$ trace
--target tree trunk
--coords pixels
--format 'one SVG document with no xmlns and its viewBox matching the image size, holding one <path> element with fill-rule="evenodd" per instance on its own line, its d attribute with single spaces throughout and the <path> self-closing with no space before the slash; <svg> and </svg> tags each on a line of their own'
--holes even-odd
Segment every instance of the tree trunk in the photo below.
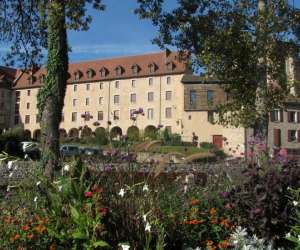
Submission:
<svg viewBox="0 0 300 250">
<path fill-rule="evenodd" d="M 66 84 L 68 72 L 68 53 L 67 38 L 65 16 L 65 5 L 64 1 L 58 0 L 51 0 L 48 5 L 48 18 L 47 22 L 48 30 L 48 50 L 47 75 L 44 83 L 38 94 L 38 102 L 41 121 L 42 164 L 44 169 L 44 175 L 51 181 L 53 177 L 54 169 L 58 167 L 59 163 L 59 127 L 61 120 L 63 106 L 66 89 Z"/>
<path fill-rule="evenodd" d="M 258 0 L 258 11 L 257 36 L 257 43 L 258 53 L 262 53 L 261 54 L 258 60 L 258 78 L 256 94 L 255 107 L 256 105 L 257 118 L 254 125 L 254 135 L 259 137 L 263 143 L 267 145 L 268 137 L 268 116 L 266 100 L 266 95 L 268 86 L 267 81 L 267 64 L 266 66 L 267 61 L 265 54 L 264 56 L 265 47 L 267 43 L 266 28 L 266 24 L 264 15 L 266 10 L 266 0 Z"/>
</svg>

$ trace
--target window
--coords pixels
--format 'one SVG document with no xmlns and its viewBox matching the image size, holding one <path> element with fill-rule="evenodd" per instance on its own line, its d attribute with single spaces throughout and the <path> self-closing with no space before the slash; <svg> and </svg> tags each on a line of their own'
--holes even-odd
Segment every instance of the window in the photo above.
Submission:
<svg viewBox="0 0 300 250">
<path fill-rule="evenodd" d="M 77 87 L 76 83 L 73 87 L 73 91 L 76 92 L 77 91 Z"/>
<path fill-rule="evenodd" d="M 153 120 L 154 116 L 154 109 L 153 108 L 149 108 L 148 110 L 147 108 L 147 117 L 149 120 Z"/>
<path fill-rule="evenodd" d="M 153 78 L 149 78 L 149 86 L 152 86 L 153 84 Z"/>
<path fill-rule="evenodd" d="M 78 121 L 77 120 L 77 112 L 72 112 L 72 114 L 71 118 L 72 122 Z"/>
<path fill-rule="evenodd" d="M 84 116 L 84 121 L 88 121 L 93 118 L 91 117 L 93 116 L 91 116 L 89 111 L 85 111 Z"/>
<path fill-rule="evenodd" d="M 165 128 L 168 132 L 170 135 L 172 132 L 172 127 L 170 126 L 166 126 Z"/>
<path fill-rule="evenodd" d="M 297 130 L 288 130 L 288 142 L 297 142 L 299 134 L 300 134 L 300 132 L 298 131 L 299 133 L 297 133 Z"/>
<path fill-rule="evenodd" d="M 26 108 L 29 109 L 30 109 L 30 103 L 26 103 Z"/>
<path fill-rule="evenodd" d="M 120 102 L 120 96 L 118 95 L 114 95 L 114 104 L 119 104 Z"/>
<path fill-rule="evenodd" d="M 207 118 L 208 122 L 212 123 L 213 125 L 214 121 L 214 111 L 208 111 L 207 114 L 208 115 Z"/>
<path fill-rule="evenodd" d="M 135 88 L 136 84 L 136 80 L 132 80 L 131 86 L 133 87 L 131 88 Z"/>
<path fill-rule="evenodd" d="M 73 106 L 74 108 L 77 104 L 77 99 L 73 99 Z"/>
<path fill-rule="evenodd" d="M 210 90 L 208 90 L 207 93 L 207 101 L 208 105 L 212 105 L 214 100 L 214 91 Z"/>
<path fill-rule="evenodd" d="M 281 147 L 281 130 L 279 129 L 274 129 L 273 132 L 273 143 L 275 147 Z"/>
<path fill-rule="evenodd" d="M 300 120 L 300 112 L 292 111 L 288 111 L 288 122 L 292 123 L 296 123 L 298 122 L 299 124 Z"/>
<path fill-rule="evenodd" d="M 102 121 L 103 119 L 103 111 L 98 111 L 98 121 Z"/>
<path fill-rule="evenodd" d="M 136 94 L 135 93 L 130 95 L 130 99 L 131 103 L 136 103 Z"/>
<path fill-rule="evenodd" d="M 30 122 L 30 115 L 26 115 L 25 118 L 25 124 L 29 124 Z"/>
<path fill-rule="evenodd" d="M 167 77 L 167 84 L 171 84 L 171 77 Z"/>
<path fill-rule="evenodd" d="M 90 84 L 86 84 L 86 90 L 90 90 Z"/>
<path fill-rule="evenodd" d="M 36 116 L 36 123 L 40 123 L 40 117 L 37 113 Z"/>
<path fill-rule="evenodd" d="M 103 103 L 103 97 L 99 97 L 99 104 L 102 105 Z"/>
<path fill-rule="evenodd" d="M 139 65 L 136 64 L 132 66 L 132 73 L 134 74 L 138 74 L 140 69 Z"/>
<path fill-rule="evenodd" d="M 87 107 L 90 103 L 90 99 L 88 98 L 86 98 L 86 105 Z"/>
<path fill-rule="evenodd" d="M 168 118 L 172 118 L 172 108 L 168 107 L 165 109 L 165 117 Z"/>
<path fill-rule="evenodd" d="M 196 105 L 197 101 L 197 94 L 196 90 L 190 90 L 190 105 Z"/>
<path fill-rule="evenodd" d="M 115 88 L 117 88 L 118 90 L 119 86 L 119 81 L 116 81 L 115 84 Z"/>
<path fill-rule="evenodd" d="M 75 72 L 75 80 L 78 81 L 81 77 L 82 73 L 80 71 L 76 71 L 78 72 Z"/>
<path fill-rule="evenodd" d="M 43 73 L 39 78 L 40 85 L 41 84 L 43 84 L 45 80 L 45 76 Z"/>
<path fill-rule="evenodd" d="M 166 100 L 171 100 L 172 98 L 172 91 L 166 91 L 166 97 L 165 95 Z"/>
<path fill-rule="evenodd" d="M 29 90 L 27 90 L 27 96 L 30 96 L 31 95 L 31 91 Z M 4 94 L 4 93 L 5 92 L 1 93 Z"/>
<path fill-rule="evenodd" d="M 28 83 L 29 85 L 33 85 L 35 81 L 35 77 L 34 76 L 30 76 L 28 79 Z"/>
<path fill-rule="evenodd" d="M 167 70 L 169 71 L 173 71 L 174 67 L 175 69 L 175 64 L 172 62 L 171 62 L 167 63 L 166 67 L 167 65 Z"/>
<path fill-rule="evenodd" d="M 99 85 L 100 89 L 103 89 L 104 84 L 101 82 Z"/>
<path fill-rule="evenodd" d="M 279 121 L 283 122 L 283 110 L 275 110 L 271 112 L 270 115 L 271 122 L 281 122 Z"/>
<path fill-rule="evenodd" d="M 151 102 L 154 100 L 154 93 L 152 92 L 148 92 L 148 101 Z"/>
<path fill-rule="evenodd" d="M 152 64 L 149 64 L 149 69 L 150 73 L 154 73 L 156 71 L 157 67 L 158 66 L 154 63 L 150 63 Z"/>
<path fill-rule="evenodd" d="M 113 120 L 119 120 L 120 118 L 120 111 L 119 110 L 115 110 L 113 113 Z"/>
<path fill-rule="evenodd" d="M 87 72 L 87 77 L 90 78 L 88 79 L 93 78 L 94 74 L 95 76 L 95 71 L 93 69 L 89 69 Z"/>
<path fill-rule="evenodd" d="M 121 76 L 124 71 L 124 70 L 122 66 L 118 66 L 117 68 L 116 66 L 115 72 L 116 70 L 116 75 L 119 76 Z"/>
<path fill-rule="evenodd" d="M 104 67 L 102 67 L 100 71 L 101 78 L 102 77 L 106 77 L 108 75 L 109 71 Z"/>
</svg>

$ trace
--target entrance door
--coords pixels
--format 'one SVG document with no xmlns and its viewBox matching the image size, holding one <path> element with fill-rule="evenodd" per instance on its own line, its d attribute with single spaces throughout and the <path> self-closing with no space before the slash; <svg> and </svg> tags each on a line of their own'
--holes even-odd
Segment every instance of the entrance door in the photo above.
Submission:
<svg viewBox="0 0 300 250">
<path fill-rule="evenodd" d="M 223 148 L 223 136 L 221 135 L 213 135 L 213 144 L 218 148 Z"/>
</svg>

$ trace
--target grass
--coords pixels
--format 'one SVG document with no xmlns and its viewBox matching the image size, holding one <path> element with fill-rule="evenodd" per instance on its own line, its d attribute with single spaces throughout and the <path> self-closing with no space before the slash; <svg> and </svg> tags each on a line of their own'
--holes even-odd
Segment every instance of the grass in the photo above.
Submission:
<svg viewBox="0 0 300 250">
<path fill-rule="evenodd" d="M 184 154 L 182 155 L 188 156 L 193 154 L 206 152 L 208 151 L 207 149 L 190 146 L 158 146 L 151 149 L 149 150 L 152 152 L 166 154 L 174 152 Z"/>
</svg>

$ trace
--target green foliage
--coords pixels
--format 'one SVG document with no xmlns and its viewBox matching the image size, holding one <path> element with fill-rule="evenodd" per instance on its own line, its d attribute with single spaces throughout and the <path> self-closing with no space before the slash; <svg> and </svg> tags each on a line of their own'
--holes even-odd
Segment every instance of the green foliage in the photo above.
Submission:
<svg viewBox="0 0 300 250">
<path fill-rule="evenodd" d="M 20 142 L 24 141 L 26 139 L 25 137 L 24 130 L 21 128 L 17 127 L 10 130 L 5 133 L 0 135 L 0 152 L 4 151 L 10 155 L 18 156 L 22 156 L 23 154 L 22 149 L 20 145 Z"/>
<path fill-rule="evenodd" d="M 128 128 L 127 135 L 129 140 L 132 141 L 139 141 L 140 136 L 139 133 L 139 129 L 137 127 L 133 126 L 132 126 Z"/>
<path fill-rule="evenodd" d="M 215 149 L 215 145 L 213 143 L 205 142 L 201 142 L 200 145 L 201 148 L 208 149 L 208 150 Z"/>
<path fill-rule="evenodd" d="M 144 132 L 144 136 L 145 138 L 149 138 L 153 140 L 157 140 L 158 138 L 159 132 L 158 134 L 158 129 L 154 127 L 153 127 L 150 126 L 146 128 Z"/>
<path fill-rule="evenodd" d="M 108 143 L 108 136 L 106 130 L 103 128 L 97 128 L 95 131 L 95 140 L 98 145 L 107 145 Z"/>
<path fill-rule="evenodd" d="M 219 79 L 232 99 L 218 108 L 219 123 L 226 125 L 235 125 L 254 126 L 258 120 L 265 120 L 267 113 L 282 102 L 288 91 L 288 84 L 284 68 L 287 56 L 299 56 L 300 34 L 300 9 L 291 5 L 285 0 L 264 1 L 244 0 L 240 1 L 220 0 L 201 1 L 197 0 L 181 1 L 171 9 L 165 10 L 163 5 L 168 1 L 160 0 L 138 0 L 139 7 L 136 11 L 140 18 L 151 20 L 154 25 L 158 27 L 159 33 L 154 40 L 161 48 L 176 46 L 180 51 L 184 59 L 188 53 L 193 64 L 195 71 L 204 71 L 206 78 L 213 77 Z M 267 85 L 267 76 L 277 81 L 279 87 Z M 263 11 L 262 2 L 267 6 Z"/>
</svg>

